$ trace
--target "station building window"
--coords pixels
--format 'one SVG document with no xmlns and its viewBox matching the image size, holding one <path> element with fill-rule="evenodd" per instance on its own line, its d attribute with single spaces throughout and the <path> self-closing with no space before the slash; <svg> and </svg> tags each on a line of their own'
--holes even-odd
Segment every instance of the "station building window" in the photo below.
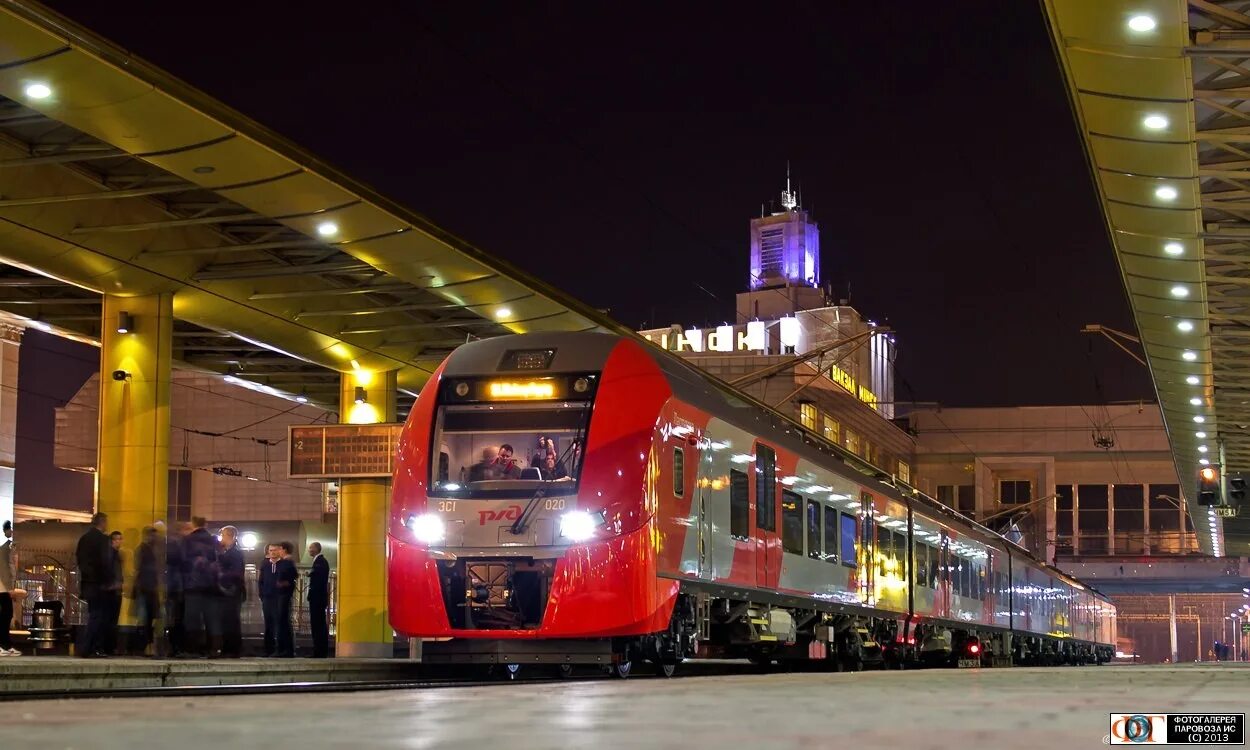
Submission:
<svg viewBox="0 0 1250 750">
<path fill-rule="evenodd" d="M 1108 553 L 1109 501 L 1108 485 L 1079 485 L 1077 496 L 1078 509 L 1077 518 L 1079 537 L 1079 545 L 1077 552 L 1081 554 L 1104 554 Z"/>
<path fill-rule="evenodd" d="M 1144 489 L 1141 484 L 1116 484 L 1113 489 L 1112 505 L 1114 512 L 1112 522 L 1114 526 L 1114 553 L 1119 554 L 1140 554 L 1144 551 L 1145 533 Z"/>
<path fill-rule="evenodd" d="M 844 429 L 844 446 L 847 450 L 856 455 L 861 455 L 861 447 L 860 438 L 858 434 L 849 428 Z"/>
<path fill-rule="evenodd" d="M 828 414 L 822 414 L 823 428 L 823 436 L 828 440 L 836 444 L 840 444 L 840 425 L 838 421 Z"/>
<path fill-rule="evenodd" d="M 191 470 L 185 469 L 171 469 L 168 473 L 167 517 L 170 523 L 185 521 L 190 521 L 192 509 L 192 479 Z"/>
<path fill-rule="evenodd" d="M 896 474 L 899 479 L 909 484 L 911 483 L 910 472 L 910 466 L 905 462 L 900 459 L 897 463 L 897 469 Z"/>
<path fill-rule="evenodd" d="M 970 518 L 976 518 L 976 494 L 974 485 L 960 485 L 957 490 L 957 501 L 955 506 L 957 510 Z"/>
<path fill-rule="evenodd" d="M 1009 479 L 999 481 L 999 503 L 1005 505 L 1029 503 L 1032 499 L 1031 484 L 1030 480 L 1015 480 Z"/>
<path fill-rule="evenodd" d="M 956 508 L 956 487 L 952 485 L 938 485 L 937 490 L 937 500 L 944 505 L 951 508 Z"/>
<path fill-rule="evenodd" d="M 818 417 L 816 405 L 808 401 L 799 403 L 799 415 L 802 426 L 813 431 L 817 431 L 817 421 Z"/>
<path fill-rule="evenodd" d="M 1074 522 L 1074 500 L 1073 485 L 1056 485 L 1056 548 L 1066 553 L 1071 553 L 1073 546 Z"/>
<path fill-rule="evenodd" d="M 789 491 L 783 491 L 781 503 L 782 527 L 781 535 L 782 547 L 785 552 L 799 555 L 803 554 L 804 533 L 803 526 L 803 499 L 798 495 Z"/>
</svg>

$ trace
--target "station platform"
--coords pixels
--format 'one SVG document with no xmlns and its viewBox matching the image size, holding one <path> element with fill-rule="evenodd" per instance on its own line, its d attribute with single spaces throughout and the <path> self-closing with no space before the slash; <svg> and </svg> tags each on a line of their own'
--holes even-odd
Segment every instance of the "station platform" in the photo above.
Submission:
<svg viewBox="0 0 1250 750">
<path fill-rule="evenodd" d="M 737 748 L 907 748 L 913 750 L 964 748 L 1009 748 L 1016 750 L 1102 747 L 1108 738 L 1110 712 L 1175 712 L 1240 713 L 1250 706 L 1250 664 L 1226 664 L 889 671 L 850 673 L 740 673 L 665 679 L 635 675 L 629 679 L 595 678 L 367 692 L 187 697 L 162 697 L 27 701 L 5 705 L 0 728 L 0 747 L 121 749 L 170 742 L 180 750 L 263 743 L 310 750 L 321 748 L 422 748 L 505 747 L 514 750 L 533 748 L 671 748 L 685 750 Z"/>
<path fill-rule="evenodd" d="M 420 663 L 404 659 L 322 659 L 300 658 L 290 659 L 250 658 L 221 660 L 132 658 L 84 659 L 65 656 L 22 656 L 0 658 L 0 696 L 17 693 L 98 690 L 120 690 L 136 688 L 268 685 L 290 683 L 367 682 L 414 679 L 419 675 Z"/>
</svg>

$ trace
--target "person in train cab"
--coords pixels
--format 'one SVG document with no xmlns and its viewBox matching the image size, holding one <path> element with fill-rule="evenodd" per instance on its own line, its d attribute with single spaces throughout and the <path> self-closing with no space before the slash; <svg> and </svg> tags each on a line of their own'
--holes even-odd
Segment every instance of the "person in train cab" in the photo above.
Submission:
<svg viewBox="0 0 1250 750">
<path fill-rule="evenodd" d="M 326 658 L 328 654 L 328 621 L 327 617 L 328 601 L 328 588 L 330 569 L 328 562 L 322 554 L 322 545 L 318 542 L 311 542 L 308 547 L 308 553 L 313 559 L 312 568 L 309 574 L 309 584 L 307 596 L 313 644 L 313 658 Z"/>
<path fill-rule="evenodd" d="M 188 650 L 204 658 L 213 653 L 214 641 L 218 634 L 216 613 L 219 595 L 218 582 L 218 540 L 206 529 L 206 520 L 201 517 L 192 517 L 193 530 L 184 539 L 183 581 L 185 593 L 185 637 Z"/>
<path fill-rule="evenodd" d="M 267 544 L 265 562 L 260 566 L 258 586 L 264 620 L 264 638 L 263 655 L 267 658 L 277 656 L 278 617 L 280 606 L 281 591 L 278 585 L 277 564 L 281 556 L 279 544 Z"/>
<path fill-rule="evenodd" d="M 220 530 L 221 548 L 218 559 L 218 582 L 220 593 L 218 618 L 221 637 L 221 655 L 226 658 L 237 658 L 241 656 L 242 642 L 241 609 L 246 597 L 243 554 L 237 543 L 238 535 L 237 527 L 225 526 Z"/>
<path fill-rule="evenodd" d="M 170 533 L 165 534 L 164 545 L 165 583 L 165 628 L 168 647 L 167 656 L 176 657 L 181 655 L 185 646 L 185 592 L 183 570 L 184 557 L 183 548 L 183 541 L 192 528 L 188 522 L 177 523 Z M 158 521 L 156 525 L 159 534 L 165 531 L 164 524 Z"/>
<path fill-rule="evenodd" d="M 277 561 L 276 572 L 280 594 L 277 627 L 277 657 L 282 658 L 294 658 L 294 637 L 292 619 L 292 608 L 298 575 L 294 558 L 294 545 L 288 541 L 282 541 L 279 546 L 279 557 Z"/>
<path fill-rule="evenodd" d="M 142 530 L 142 540 L 134 552 L 135 575 L 131 590 L 132 610 L 138 627 L 135 638 L 133 652 L 144 655 L 149 645 L 154 644 L 154 624 L 158 616 L 159 598 L 158 538 L 156 527 L 150 526 Z"/>
<path fill-rule="evenodd" d="M 497 453 L 492 457 L 490 448 L 483 452 L 483 460 L 473 467 L 471 474 L 471 481 L 478 481 L 496 479 L 517 479 L 520 475 L 520 468 L 514 456 L 514 448 L 509 444 L 505 443 L 500 446 Z"/>
<path fill-rule="evenodd" d="M 124 564 L 121 550 L 124 540 L 122 532 L 114 531 L 109 534 L 111 571 L 107 594 L 107 620 L 104 635 L 104 641 L 103 652 L 108 655 L 114 655 L 117 650 L 117 638 L 121 607 L 123 598 L 124 580 Z"/>
<path fill-rule="evenodd" d="M 108 518 L 105 513 L 95 513 L 92 518 L 91 526 L 78 541 L 75 554 L 79 574 L 80 596 L 88 605 L 87 625 L 81 630 L 76 647 L 78 656 L 85 658 L 98 658 L 106 656 L 102 650 L 104 643 L 103 637 L 107 619 L 107 588 L 112 578 L 112 559 L 110 542 L 107 534 Z"/>
<path fill-rule="evenodd" d="M 18 656 L 21 652 L 13 648 L 10 636 L 10 630 L 14 617 L 14 605 L 13 594 L 16 589 L 16 555 L 14 551 L 12 521 L 5 520 L 2 528 L 3 536 L 0 545 L 0 656 Z"/>
</svg>

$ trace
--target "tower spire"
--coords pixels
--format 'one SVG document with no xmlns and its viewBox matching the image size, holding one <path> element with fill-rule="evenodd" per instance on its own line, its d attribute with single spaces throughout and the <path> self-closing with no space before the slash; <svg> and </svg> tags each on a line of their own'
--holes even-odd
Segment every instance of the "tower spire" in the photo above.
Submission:
<svg viewBox="0 0 1250 750">
<path fill-rule="evenodd" d="M 786 187 L 782 194 L 782 198 L 781 202 L 783 207 L 787 210 L 792 210 L 798 206 L 797 195 L 791 189 L 790 165 L 787 159 L 786 178 Z"/>
</svg>

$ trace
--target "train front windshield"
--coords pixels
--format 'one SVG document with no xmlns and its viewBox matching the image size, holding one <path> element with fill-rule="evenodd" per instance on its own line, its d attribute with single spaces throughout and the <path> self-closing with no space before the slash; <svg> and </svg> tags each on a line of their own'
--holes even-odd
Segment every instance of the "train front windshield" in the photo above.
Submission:
<svg viewBox="0 0 1250 750">
<path fill-rule="evenodd" d="M 547 495 L 575 492 L 583 458 L 583 447 L 590 414 L 590 402 L 565 402 L 468 404 L 448 404 L 440 406 L 436 417 L 432 451 L 438 459 L 431 461 L 431 489 L 433 493 L 466 497 L 496 497 L 529 494 L 543 486 Z"/>
</svg>

